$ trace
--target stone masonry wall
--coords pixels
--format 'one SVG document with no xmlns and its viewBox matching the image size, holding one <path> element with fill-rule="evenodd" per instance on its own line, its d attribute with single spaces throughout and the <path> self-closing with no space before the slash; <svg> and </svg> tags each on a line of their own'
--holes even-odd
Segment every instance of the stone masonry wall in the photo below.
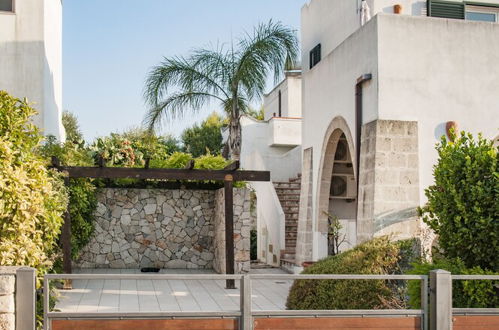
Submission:
<svg viewBox="0 0 499 330">
<path fill-rule="evenodd" d="M 99 191 L 94 234 L 89 243 L 84 249 L 76 266 L 83 268 L 136 268 L 147 267 L 170 268 L 212 268 L 214 253 L 213 239 L 215 235 L 213 221 L 215 191 L 144 189 L 120 189 L 108 188 Z"/>
<path fill-rule="evenodd" d="M 0 267 L 0 330 L 15 330 L 15 301 L 14 297 L 15 291 L 15 270 L 9 269 L 5 267 Z"/>
<path fill-rule="evenodd" d="M 223 189 L 217 191 L 203 190 L 130 189 L 105 188 L 99 191 L 94 234 L 76 262 L 76 268 L 138 268 L 147 267 L 170 268 L 193 268 L 214 269 L 220 272 L 225 271 L 225 255 L 219 256 L 225 252 L 224 208 Z M 248 189 L 234 189 L 234 225 L 236 270 L 243 271 L 249 270 L 250 260 L 250 230 L 251 226 L 250 207 L 250 195 Z"/>
<path fill-rule="evenodd" d="M 250 190 L 245 188 L 234 189 L 234 195 L 233 200 L 234 206 L 234 241 L 235 273 L 240 273 L 249 272 L 250 268 L 250 232 L 252 224 L 252 219 L 250 213 Z M 213 269 L 219 273 L 225 273 L 226 266 L 225 241 L 225 222 L 224 189 L 218 189 L 215 195 L 215 205 L 214 224 L 215 232 Z"/>
<path fill-rule="evenodd" d="M 406 121 L 376 120 L 363 126 L 361 140 L 360 176 L 359 197 L 359 207 L 357 228 L 358 242 L 363 242 L 375 236 L 389 234 L 397 238 L 406 238 L 413 237 L 418 234 L 419 226 L 416 209 L 419 204 L 418 138 L 418 131 L 417 122 Z"/>
<path fill-rule="evenodd" d="M 301 266 L 304 261 L 312 260 L 312 204 L 313 158 L 313 150 L 311 147 L 303 150 L 303 161 L 301 182 L 300 201 L 298 225 L 297 241 L 295 259 L 296 266 Z"/>
</svg>

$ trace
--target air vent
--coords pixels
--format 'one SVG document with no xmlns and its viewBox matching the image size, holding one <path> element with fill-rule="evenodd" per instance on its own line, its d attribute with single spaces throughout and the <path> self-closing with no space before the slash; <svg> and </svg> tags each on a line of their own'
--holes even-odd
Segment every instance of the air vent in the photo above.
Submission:
<svg viewBox="0 0 499 330">
<path fill-rule="evenodd" d="M 331 197 L 340 198 L 352 199 L 356 197 L 356 188 L 355 179 L 353 175 L 333 175 L 331 183 L 330 194 Z"/>
</svg>

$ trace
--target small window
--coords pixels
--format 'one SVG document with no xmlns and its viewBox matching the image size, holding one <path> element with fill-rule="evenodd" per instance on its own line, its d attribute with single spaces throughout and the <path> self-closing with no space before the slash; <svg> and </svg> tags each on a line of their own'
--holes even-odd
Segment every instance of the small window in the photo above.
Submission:
<svg viewBox="0 0 499 330">
<path fill-rule="evenodd" d="M 13 12 L 14 8 L 13 3 L 14 0 L 0 0 L 0 11 L 4 11 Z"/>
<path fill-rule="evenodd" d="M 278 93 L 278 113 L 279 117 L 282 117 L 282 99 L 281 90 L 279 90 Z"/>
<path fill-rule="evenodd" d="M 499 8 L 488 7 L 484 6 L 466 6 L 466 20 L 476 21 L 489 22 L 498 22 Z"/>
<path fill-rule="evenodd" d="M 310 52 L 310 69 L 314 67 L 316 64 L 320 62 L 321 58 L 321 44 L 319 44 L 313 48 Z"/>
</svg>

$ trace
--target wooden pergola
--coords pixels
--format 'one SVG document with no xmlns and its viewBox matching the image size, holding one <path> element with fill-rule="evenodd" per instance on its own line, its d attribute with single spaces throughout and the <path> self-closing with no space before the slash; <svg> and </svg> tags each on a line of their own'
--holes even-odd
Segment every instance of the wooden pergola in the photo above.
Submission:
<svg viewBox="0 0 499 330">
<path fill-rule="evenodd" d="M 270 171 L 251 171 L 239 170 L 239 162 L 236 161 L 221 170 L 206 170 L 194 169 L 194 161 L 192 160 L 188 163 L 184 169 L 165 169 L 149 168 L 149 161 L 147 160 L 144 168 L 131 168 L 105 167 L 102 158 L 99 162 L 99 167 L 83 167 L 61 166 L 59 161 L 56 157 L 52 157 L 52 167 L 66 174 L 66 186 L 71 178 L 92 178 L 109 179 L 126 178 L 144 180 L 166 180 L 223 181 L 224 185 L 225 199 L 225 237 L 226 259 L 226 274 L 234 274 L 234 228 L 233 195 L 233 181 L 270 181 Z M 69 210 L 65 214 L 65 220 L 62 228 L 61 239 L 63 254 L 63 264 L 64 272 L 68 274 L 72 273 L 71 256 L 71 220 Z M 235 288 L 233 280 L 227 280 L 227 288 Z"/>
</svg>

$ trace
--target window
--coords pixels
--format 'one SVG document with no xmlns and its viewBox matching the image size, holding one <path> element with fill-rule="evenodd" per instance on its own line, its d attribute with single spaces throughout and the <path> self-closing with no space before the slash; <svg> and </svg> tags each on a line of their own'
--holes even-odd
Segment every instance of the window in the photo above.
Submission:
<svg viewBox="0 0 499 330">
<path fill-rule="evenodd" d="M 499 10 L 499 8 L 488 7 L 478 6 L 466 6 L 466 20 L 478 21 L 487 22 L 498 22 Z"/>
<path fill-rule="evenodd" d="M 282 107 L 281 96 L 281 90 L 279 90 L 278 93 L 278 113 L 279 117 L 282 117 L 282 110 L 281 105 Z"/>
<path fill-rule="evenodd" d="M 0 11 L 4 11 L 13 12 L 14 10 L 14 6 L 13 4 L 14 0 L 0 0 Z"/>
<path fill-rule="evenodd" d="M 321 58 L 321 44 L 319 44 L 316 46 L 311 50 L 309 55 L 310 59 L 310 69 L 314 67 L 316 64 L 320 62 Z"/>
</svg>

